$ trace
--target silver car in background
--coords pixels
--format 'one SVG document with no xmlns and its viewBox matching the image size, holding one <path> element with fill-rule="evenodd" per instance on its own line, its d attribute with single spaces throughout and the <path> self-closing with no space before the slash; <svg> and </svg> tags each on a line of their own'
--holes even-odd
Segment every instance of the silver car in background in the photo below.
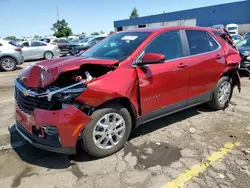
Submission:
<svg viewBox="0 0 250 188">
<path fill-rule="evenodd" d="M 59 56 L 61 51 L 57 45 L 50 44 L 40 41 L 23 41 L 25 42 L 20 42 L 19 44 L 22 49 L 23 54 L 24 56 L 24 60 L 28 60 L 43 59 L 51 59 L 55 56 Z"/>
<path fill-rule="evenodd" d="M 0 40 L 0 69 L 6 71 L 11 71 L 15 70 L 16 66 L 22 64 L 24 60 L 24 59 L 21 48 L 19 47 L 14 43 L 10 41 L 2 40 Z"/>
</svg>

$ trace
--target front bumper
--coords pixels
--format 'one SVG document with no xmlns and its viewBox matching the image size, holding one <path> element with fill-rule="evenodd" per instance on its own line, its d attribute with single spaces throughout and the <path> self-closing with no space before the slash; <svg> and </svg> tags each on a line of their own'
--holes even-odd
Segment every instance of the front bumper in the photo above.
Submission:
<svg viewBox="0 0 250 188">
<path fill-rule="evenodd" d="M 16 127 L 17 131 L 28 141 L 33 145 L 38 148 L 54 152 L 68 154 L 72 154 L 76 153 L 76 143 L 79 135 L 83 129 L 92 119 L 72 105 L 67 106 L 67 107 L 60 110 L 52 111 L 48 110 L 36 109 L 30 114 L 23 112 L 16 104 L 16 122 L 17 120 Z M 56 127 L 58 131 L 58 137 L 48 137 L 44 134 L 40 135 L 34 134 L 34 130 L 41 130 L 50 126 Z"/>
</svg>

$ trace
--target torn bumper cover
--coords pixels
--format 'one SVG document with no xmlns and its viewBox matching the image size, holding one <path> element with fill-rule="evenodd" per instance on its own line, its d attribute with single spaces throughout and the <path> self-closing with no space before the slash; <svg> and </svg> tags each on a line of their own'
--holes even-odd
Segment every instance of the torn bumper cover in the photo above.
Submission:
<svg viewBox="0 0 250 188">
<path fill-rule="evenodd" d="M 60 109 L 56 110 L 49 110 L 37 108 L 37 105 L 46 105 L 33 100 L 38 100 L 33 97 L 31 98 L 25 98 L 28 97 L 21 94 L 23 93 L 16 93 L 16 128 L 21 135 L 32 144 L 36 147 L 46 150 L 55 152 L 68 154 L 72 154 L 76 153 L 76 143 L 79 135 L 83 129 L 92 119 L 73 105 L 69 104 Z M 17 87 L 15 92 L 20 92 Z"/>
</svg>

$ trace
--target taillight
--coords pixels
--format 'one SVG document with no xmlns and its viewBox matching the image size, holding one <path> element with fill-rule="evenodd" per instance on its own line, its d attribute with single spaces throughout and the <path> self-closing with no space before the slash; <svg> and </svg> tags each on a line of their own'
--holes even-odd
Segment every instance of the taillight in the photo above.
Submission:
<svg viewBox="0 0 250 188">
<path fill-rule="evenodd" d="M 20 52 L 21 52 L 21 48 L 16 48 L 15 51 Z"/>
</svg>

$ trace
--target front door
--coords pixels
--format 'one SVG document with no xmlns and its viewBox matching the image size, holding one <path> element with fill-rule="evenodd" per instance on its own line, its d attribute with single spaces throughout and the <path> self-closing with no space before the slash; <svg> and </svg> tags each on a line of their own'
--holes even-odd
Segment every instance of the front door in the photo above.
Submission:
<svg viewBox="0 0 250 188">
<path fill-rule="evenodd" d="M 159 35 L 151 41 L 151 43 L 145 48 L 144 53 L 155 53 L 164 54 L 166 57 L 166 61 L 161 64 L 154 64 L 146 66 L 136 68 L 138 73 L 140 92 L 140 97 L 141 109 L 143 117 L 143 121 L 151 120 L 170 112 L 186 107 L 187 103 L 189 86 L 189 72 L 188 68 L 186 64 L 183 64 L 186 62 L 183 53 L 183 44 L 180 35 L 180 31 L 169 31 Z"/>
</svg>

